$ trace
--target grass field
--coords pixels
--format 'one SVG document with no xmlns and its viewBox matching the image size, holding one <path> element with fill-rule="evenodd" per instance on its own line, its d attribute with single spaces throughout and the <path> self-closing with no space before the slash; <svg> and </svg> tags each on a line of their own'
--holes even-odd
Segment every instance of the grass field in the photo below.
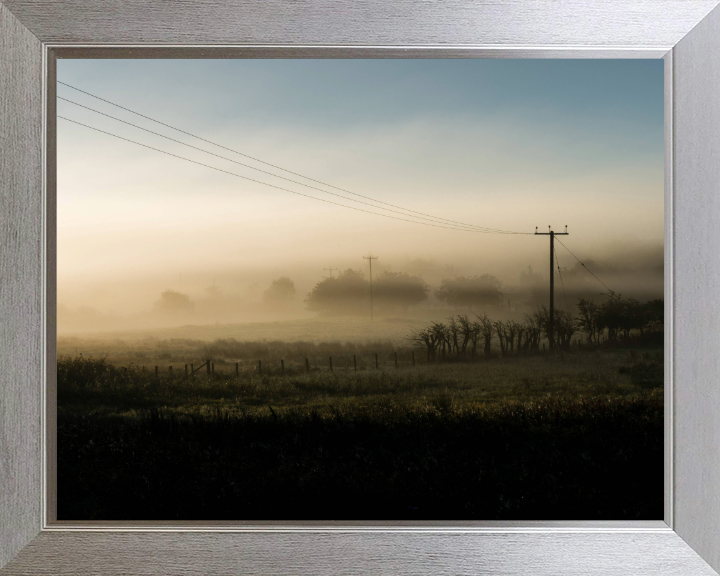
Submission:
<svg viewBox="0 0 720 576">
<path fill-rule="evenodd" d="M 427 324 L 429 320 L 445 320 L 453 311 L 421 311 L 397 317 L 381 317 L 372 322 L 368 319 L 353 317 L 319 317 L 308 319 L 230 324 L 190 325 L 143 330 L 98 332 L 89 334 L 60 334 L 58 344 L 67 353 L 75 353 L 75 347 L 79 352 L 90 353 L 88 346 L 105 350 L 112 349 L 117 342 L 151 344 L 157 341 L 183 340 L 210 341 L 221 339 L 234 339 L 242 341 L 302 341 L 317 342 L 321 341 L 364 342 L 370 340 L 391 340 L 397 343 L 403 341 L 412 328 Z"/>
<path fill-rule="evenodd" d="M 418 353 L 416 366 L 410 365 L 411 349 L 387 340 L 361 343 L 209 341 L 156 341 L 150 350 L 136 342 L 102 358 L 64 357 L 58 361 L 58 509 L 59 519 L 652 519 L 662 518 L 663 466 L 663 351 L 607 349 L 567 353 L 482 357 L 473 362 L 426 363 Z M 190 357 L 213 359 L 216 374 L 209 378 L 204 369 L 193 378 L 185 378 L 183 367 Z M 164 369 L 157 378 L 150 368 L 161 350 Z M 285 374 L 279 374 L 279 358 L 286 358 Z M 266 363 L 262 374 L 258 374 L 257 357 Z M 305 357 L 311 358 L 311 372 L 306 373 Z M 353 370 L 352 354 L 358 358 L 358 371 Z M 333 372 L 329 368 L 328 355 L 334 355 Z M 374 352 L 382 359 L 376 370 Z"/>
</svg>

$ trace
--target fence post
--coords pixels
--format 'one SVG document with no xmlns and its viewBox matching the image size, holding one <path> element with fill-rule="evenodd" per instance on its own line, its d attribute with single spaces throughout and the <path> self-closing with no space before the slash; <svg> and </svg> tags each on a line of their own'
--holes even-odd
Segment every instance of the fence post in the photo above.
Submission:
<svg viewBox="0 0 720 576">
<path fill-rule="evenodd" d="M 185 378 L 189 377 L 188 376 L 188 364 L 185 364 L 184 369 L 185 367 Z"/>
<path fill-rule="evenodd" d="M 397 352 L 394 353 L 395 367 L 398 368 Z"/>
<path fill-rule="evenodd" d="M 378 355 L 379 354 L 375 353 L 375 359 L 376 369 L 379 369 L 378 359 Z"/>
<path fill-rule="evenodd" d="M 285 360 L 281 359 L 281 374 L 284 374 L 284 361 Z"/>
<path fill-rule="evenodd" d="M 258 362 L 258 371 L 261 376 L 262 374 L 262 364 L 260 359 Z"/>
<path fill-rule="evenodd" d="M 356 372 L 357 370 L 356 355 L 353 355 L 354 369 Z"/>
<path fill-rule="evenodd" d="M 194 365 L 192 362 L 190 365 L 190 373 L 193 378 L 194 376 Z"/>
<path fill-rule="evenodd" d="M 214 376 L 214 363 L 212 363 L 211 366 L 211 376 Z"/>
<path fill-rule="evenodd" d="M 206 362 L 206 366 L 208 377 L 209 375 L 210 377 L 212 368 L 211 367 L 211 363 L 210 359 L 207 359 Z"/>
<path fill-rule="evenodd" d="M 169 372 L 171 375 L 173 371 L 173 367 L 171 366 L 169 366 Z"/>
<path fill-rule="evenodd" d="M 330 355 L 329 359 L 329 363 L 330 371 L 333 372 L 333 369 L 332 358 Z"/>
<path fill-rule="evenodd" d="M 158 366 L 155 366 L 155 378 L 158 379 L 159 377 L 159 375 Z"/>
<path fill-rule="evenodd" d="M 412 366 L 415 366 L 415 353 L 413 349 L 412 354 Z"/>
<path fill-rule="evenodd" d="M 307 357 L 305 359 L 306 366 L 306 370 L 308 374 L 310 372 L 309 361 Z"/>
</svg>

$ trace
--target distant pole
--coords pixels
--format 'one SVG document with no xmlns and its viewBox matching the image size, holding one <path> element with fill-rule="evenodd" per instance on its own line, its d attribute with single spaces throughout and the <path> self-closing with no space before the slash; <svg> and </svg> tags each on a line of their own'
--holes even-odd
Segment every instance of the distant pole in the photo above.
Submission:
<svg viewBox="0 0 720 576">
<path fill-rule="evenodd" d="M 330 278 L 333 278 L 333 270 L 337 270 L 337 269 L 330 267 L 329 268 L 325 268 L 322 270 L 326 270 L 329 271 L 330 274 Z"/>
<path fill-rule="evenodd" d="M 191 363 L 190 366 L 190 375 L 194 377 L 194 364 Z"/>
<path fill-rule="evenodd" d="M 185 376 L 187 379 L 188 375 L 188 366 L 189 365 L 185 364 Z"/>
<path fill-rule="evenodd" d="M 239 362 L 236 362 L 235 365 L 235 375 L 238 376 L 239 376 Z"/>
<path fill-rule="evenodd" d="M 213 377 L 215 373 L 214 370 L 214 363 L 212 363 L 211 368 L 211 374 Z"/>
<path fill-rule="evenodd" d="M 211 367 L 211 363 L 210 359 L 207 359 L 206 362 L 206 366 L 208 377 L 209 375 L 210 377 L 212 368 Z"/>
<path fill-rule="evenodd" d="M 284 361 L 285 360 L 281 359 L 281 374 L 284 374 Z"/>
<path fill-rule="evenodd" d="M 306 370 L 308 374 L 310 372 L 309 361 L 307 357 L 305 358 Z"/>
<path fill-rule="evenodd" d="M 330 355 L 329 359 L 329 363 L 330 371 L 333 372 L 333 369 L 332 358 Z"/>
<path fill-rule="evenodd" d="M 155 366 L 155 376 L 157 380 L 159 377 L 159 375 L 158 366 Z"/>
<path fill-rule="evenodd" d="M 554 239 L 555 235 L 569 235 L 567 231 L 567 225 L 565 228 L 565 232 L 559 233 L 555 233 L 549 225 L 549 233 L 540 233 L 536 230 L 535 235 L 549 235 L 550 239 L 550 304 L 548 322 L 548 337 L 550 350 L 554 350 L 554 268 Z"/>
<path fill-rule="evenodd" d="M 258 371 L 261 376 L 262 374 L 262 364 L 260 359 L 258 362 Z"/>
<path fill-rule="evenodd" d="M 372 278 L 372 260 L 379 258 L 376 256 L 370 256 L 366 257 L 363 257 L 363 259 L 369 259 L 370 283 L 370 303 L 371 319 L 371 323 L 373 320 L 373 301 Z"/>
</svg>

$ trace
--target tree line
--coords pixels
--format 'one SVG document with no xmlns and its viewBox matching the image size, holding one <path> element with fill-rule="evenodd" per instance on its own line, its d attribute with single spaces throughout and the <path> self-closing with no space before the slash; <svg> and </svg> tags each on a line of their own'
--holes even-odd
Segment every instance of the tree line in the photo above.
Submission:
<svg viewBox="0 0 720 576">
<path fill-rule="evenodd" d="M 432 321 L 426 328 L 414 330 L 407 339 L 414 344 L 424 347 L 430 361 L 438 356 L 475 357 L 480 347 L 486 355 L 491 353 L 493 341 L 498 341 L 501 353 L 538 351 L 543 338 L 550 340 L 549 325 L 549 309 L 541 305 L 533 314 L 525 314 L 522 323 L 515 320 L 493 321 L 486 314 L 476 315 L 474 320 L 466 314 L 450 317 L 446 323 Z M 584 332 L 588 344 L 600 344 L 603 338 L 609 342 L 616 342 L 621 339 L 629 339 L 633 330 L 639 331 L 641 337 L 648 333 L 662 330 L 664 315 L 664 300 L 658 299 L 642 303 L 632 298 L 624 299 L 618 294 L 610 292 L 606 301 L 602 305 L 581 298 L 577 306 L 579 314 L 576 318 L 570 312 L 557 308 L 553 309 L 554 341 L 560 349 L 569 349 L 574 335 Z"/>
<path fill-rule="evenodd" d="M 327 314 L 366 314 L 370 292 L 370 283 L 362 272 L 347 268 L 336 277 L 326 278 L 316 284 L 305 300 L 308 309 Z M 439 289 L 433 292 L 438 301 L 452 306 L 474 308 L 500 305 L 502 281 L 489 274 L 484 274 L 467 277 L 443 278 Z M 430 292 L 430 286 L 418 275 L 413 275 L 403 272 L 384 271 L 372 281 L 372 291 L 373 303 L 380 309 L 406 310 L 427 300 Z"/>
</svg>

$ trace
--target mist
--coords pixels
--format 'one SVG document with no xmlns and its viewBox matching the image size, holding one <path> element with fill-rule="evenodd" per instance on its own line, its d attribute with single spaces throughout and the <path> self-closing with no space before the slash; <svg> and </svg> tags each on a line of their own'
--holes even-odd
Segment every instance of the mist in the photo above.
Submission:
<svg viewBox="0 0 720 576">
<path fill-rule="evenodd" d="M 289 321 L 322 317 L 324 313 L 309 310 L 305 301 L 314 287 L 332 273 L 335 278 L 341 270 L 357 270 L 369 280 L 368 262 L 361 257 L 323 260 L 315 259 L 283 266 L 260 266 L 242 269 L 232 268 L 201 270 L 185 269 L 174 274 L 138 275 L 127 274 L 116 278 L 89 278 L 59 285 L 58 314 L 58 334 L 68 334 L 136 330 L 191 325 Z M 520 256 L 500 255 L 496 257 L 460 258 L 448 255 L 445 259 L 405 255 L 383 256 L 373 262 L 374 283 L 386 272 L 403 272 L 422 279 L 428 286 L 427 300 L 404 309 L 376 307 L 376 316 L 409 318 L 463 311 L 463 306 L 456 307 L 440 302 L 435 294 L 443 280 L 489 274 L 501 281 L 501 296 L 496 306 L 486 306 L 488 312 L 506 307 L 509 299 L 512 310 L 530 311 L 539 304 L 547 305 L 549 297 L 548 244 L 547 237 L 527 238 L 534 254 Z M 611 245 L 582 261 L 607 287 L 622 295 L 644 301 L 663 297 L 663 246 L 658 244 L 619 251 Z M 558 307 L 574 307 L 579 298 L 600 298 L 608 290 L 569 254 L 558 251 L 560 274 L 555 274 L 555 302 Z M 291 279 L 295 293 L 275 300 L 268 292 L 273 281 L 283 277 Z M 369 298 L 361 309 L 345 312 L 347 316 L 370 317 Z M 520 276 L 530 266 L 534 275 L 532 284 Z M 182 295 L 180 303 L 163 298 L 163 293 Z"/>
</svg>

